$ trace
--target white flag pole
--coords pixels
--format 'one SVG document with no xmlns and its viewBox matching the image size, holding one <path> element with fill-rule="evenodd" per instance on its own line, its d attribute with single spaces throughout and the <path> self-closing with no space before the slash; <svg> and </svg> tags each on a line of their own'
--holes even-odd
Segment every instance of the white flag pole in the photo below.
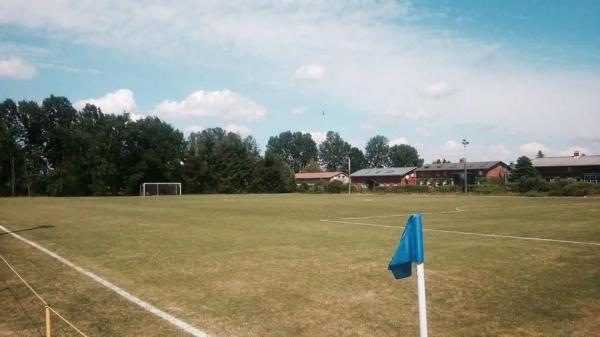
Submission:
<svg viewBox="0 0 600 337">
<path fill-rule="evenodd" d="M 424 264 L 422 263 L 416 265 L 417 275 L 418 299 L 419 322 L 420 332 L 420 337 L 428 337 L 427 322 L 426 306 L 425 287 L 425 279 Z"/>
</svg>

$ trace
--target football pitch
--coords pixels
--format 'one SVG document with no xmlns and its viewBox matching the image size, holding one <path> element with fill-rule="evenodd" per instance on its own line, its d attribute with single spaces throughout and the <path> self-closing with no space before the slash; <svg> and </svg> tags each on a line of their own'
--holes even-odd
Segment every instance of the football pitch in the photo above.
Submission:
<svg viewBox="0 0 600 337">
<path fill-rule="evenodd" d="M 276 195 L 213 195 L 170 197 L 58 198 L 0 198 L 0 224 L 17 235 L 39 245 L 167 313 L 212 336 L 418 336 L 416 278 L 394 280 L 387 267 L 409 213 L 423 213 L 429 336 L 600 336 L 600 198 L 548 198 L 412 195 Z M 10 234 L 0 231 L 0 252 L 49 304 L 89 336 L 189 336 L 183 330 L 123 297 L 89 277 Z M 0 260 L 0 336 L 43 336 L 43 306 Z M 55 336 L 76 336 L 67 326 L 55 319 Z"/>
</svg>

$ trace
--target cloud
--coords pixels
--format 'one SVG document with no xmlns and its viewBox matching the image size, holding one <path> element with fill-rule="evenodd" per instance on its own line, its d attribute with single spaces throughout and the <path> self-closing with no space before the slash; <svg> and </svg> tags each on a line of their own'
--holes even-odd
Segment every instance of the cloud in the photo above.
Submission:
<svg viewBox="0 0 600 337">
<path fill-rule="evenodd" d="M 152 110 L 152 114 L 162 117 L 176 118 L 195 117 L 209 117 L 226 120 L 239 120 L 248 121 L 260 119 L 264 117 L 266 113 L 266 108 L 246 97 L 226 89 L 223 90 L 211 91 L 198 90 L 181 101 L 172 101 L 166 100 L 160 103 Z"/>
<path fill-rule="evenodd" d="M 534 158 L 540 149 L 546 156 L 573 156 L 575 151 L 579 151 L 580 154 L 588 154 L 586 155 L 594 154 L 586 146 L 578 145 L 572 145 L 562 149 L 558 149 L 549 147 L 541 143 L 537 142 L 529 142 L 531 143 L 522 144 L 519 148 L 520 153 L 531 158 Z"/>
<path fill-rule="evenodd" d="M 487 151 L 490 157 L 495 158 L 505 158 L 512 154 L 512 152 L 506 145 L 502 144 L 493 144 L 487 146 Z"/>
<path fill-rule="evenodd" d="M 241 78 L 261 78 L 283 92 L 294 86 L 287 81 L 295 73 L 289 65 L 302 65 L 318 56 L 319 66 L 327 65 L 327 81 L 322 81 L 319 94 L 344 106 L 379 117 L 384 111 L 408 112 L 408 120 L 429 120 L 431 129 L 447 129 L 467 121 L 475 125 L 494 125 L 503 132 L 494 137 L 510 137 L 521 144 L 533 138 L 543 142 L 553 142 L 556 134 L 596 137 L 600 116 L 598 108 L 599 69 L 595 67 L 548 65 L 541 61 L 541 56 L 557 56 L 556 49 L 563 53 L 566 48 L 526 48 L 501 40 L 473 38 L 466 31 L 431 28 L 423 18 L 447 13 L 423 13 L 422 6 L 393 0 L 295 2 L 289 1 L 264 3 L 244 0 L 218 1 L 179 1 L 166 4 L 150 0 L 143 7 L 133 2 L 112 0 L 100 1 L 77 1 L 45 0 L 42 5 L 35 1 L 4 0 L 0 2 L 0 25 L 27 29 L 35 33 L 48 34 L 55 40 L 78 44 L 144 52 L 151 50 L 158 54 L 176 58 L 178 63 L 191 69 L 197 66 L 220 69 L 226 68 Z M 314 71 L 298 71 L 298 77 L 315 77 Z"/>
<path fill-rule="evenodd" d="M 318 131 L 308 131 L 308 133 L 310 133 L 312 138 L 316 143 L 318 145 L 323 142 L 326 138 L 327 133 L 326 132 Z M 301 131 L 304 133 L 306 133 L 306 131 Z"/>
<path fill-rule="evenodd" d="M 519 150 L 521 154 L 527 156 L 531 158 L 535 157 L 539 150 L 548 155 L 551 151 L 548 147 L 541 143 L 537 142 L 528 142 L 530 143 L 522 144 L 519 148 Z"/>
<path fill-rule="evenodd" d="M 250 135 L 251 131 L 251 129 L 247 127 L 242 125 L 233 124 L 229 124 L 224 127 L 224 129 L 228 132 L 236 133 L 242 136 L 246 136 Z"/>
<path fill-rule="evenodd" d="M 36 74 L 36 67 L 28 63 L 20 58 L 16 57 L 11 57 L 13 58 L 0 59 L 0 77 L 4 77 L 14 79 L 25 80 L 32 79 Z"/>
<path fill-rule="evenodd" d="M 323 80 L 325 76 L 325 67 L 321 65 L 315 64 L 308 64 L 299 68 L 294 71 L 293 78 L 297 80 Z"/>
<path fill-rule="evenodd" d="M 421 126 L 422 127 L 417 127 L 414 131 L 414 133 L 418 136 L 422 137 L 426 137 L 431 135 L 431 132 L 427 129 L 426 128 Z"/>
<path fill-rule="evenodd" d="M 192 125 L 185 127 L 183 130 L 184 135 L 188 136 L 192 133 L 195 133 L 200 132 L 205 129 L 203 126 L 195 125 Z"/>
<path fill-rule="evenodd" d="M 114 114 L 121 114 L 125 112 L 129 113 L 132 119 L 136 120 L 145 117 L 137 113 L 137 108 L 133 92 L 129 89 L 119 89 L 115 91 L 98 98 L 90 98 L 77 101 L 72 105 L 77 109 L 80 110 L 84 108 L 86 104 L 92 104 L 100 108 L 103 113 Z"/>
<path fill-rule="evenodd" d="M 370 132 L 375 130 L 376 129 L 375 125 L 368 123 L 363 123 L 359 126 L 361 130 Z"/>
<path fill-rule="evenodd" d="M 409 141 L 404 137 L 400 137 L 389 141 L 389 145 L 391 146 L 405 144 L 409 144 Z"/>
<path fill-rule="evenodd" d="M 439 99 L 445 96 L 451 95 L 453 91 L 451 87 L 447 82 L 443 81 L 439 81 L 432 83 L 428 84 L 422 91 L 422 96 L 429 98 L 435 99 Z"/>
<path fill-rule="evenodd" d="M 442 148 L 443 150 L 455 152 L 456 151 L 461 150 L 465 147 L 462 144 L 454 140 L 447 140 L 442 146 Z"/>
<path fill-rule="evenodd" d="M 302 106 L 300 106 L 292 108 L 291 113 L 293 115 L 303 115 L 306 111 L 306 107 Z"/>
</svg>

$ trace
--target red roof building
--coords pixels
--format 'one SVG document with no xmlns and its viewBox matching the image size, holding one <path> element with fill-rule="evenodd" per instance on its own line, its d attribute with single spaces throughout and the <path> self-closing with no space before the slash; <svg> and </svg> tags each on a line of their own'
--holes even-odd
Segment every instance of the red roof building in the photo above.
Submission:
<svg viewBox="0 0 600 337">
<path fill-rule="evenodd" d="M 348 183 L 349 179 L 347 174 L 343 172 L 318 172 L 302 173 L 295 173 L 295 180 L 297 184 L 307 183 L 309 186 L 318 182 L 330 182 L 336 180 L 342 181 L 344 183 Z"/>
</svg>

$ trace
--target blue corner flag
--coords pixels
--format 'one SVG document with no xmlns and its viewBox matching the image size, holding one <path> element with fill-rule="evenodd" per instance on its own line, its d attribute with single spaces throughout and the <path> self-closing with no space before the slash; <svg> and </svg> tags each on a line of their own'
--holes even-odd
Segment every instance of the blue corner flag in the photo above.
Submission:
<svg viewBox="0 0 600 337">
<path fill-rule="evenodd" d="M 424 260 L 424 254 L 422 233 L 421 214 L 417 213 L 409 216 L 404 228 L 400 241 L 390 262 L 388 268 L 393 274 L 396 279 L 406 278 L 412 275 L 412 263 L 422 264 Z"/>
</svg>

